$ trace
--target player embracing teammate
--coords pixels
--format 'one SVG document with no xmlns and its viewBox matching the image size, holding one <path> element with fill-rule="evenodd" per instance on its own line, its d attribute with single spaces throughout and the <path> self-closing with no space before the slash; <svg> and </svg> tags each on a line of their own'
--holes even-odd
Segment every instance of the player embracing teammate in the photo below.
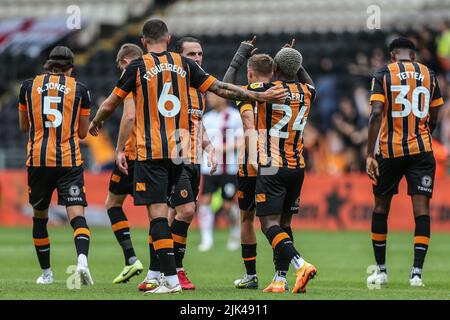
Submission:
<svg viewBox="0 0 450 320">
<path fill-rule="evenodd" d="M 244 125 L 245 135 L 243 150 L 241 150 L 238 195 L 241 212 L 241 228 L 242 256 L 246 269 L 244 277 L 235 281 L 236 288 L 259 288 L 255 265 L 256 255 L 256 238 L 253 226 L 254 208 L 260 221 L 262 230 L 273 250 L 276 273 L 271 283 L 265 288 L 263 292 L 283 293 L 289 290 L 286 278 L 290 263 L 295 269 L 296 280 L 292 293 L 304 293 L 308 282 L 316 275 L 317 269 L 302 258 L 294 246 L 291 225 L 292 215 L 298 213 L 301 189 L 303 184 L 305 163 L 302 155 L 303 147 L 303 132 L 315 93 L 313 82 L 302 65 L 302 56 L 298 51 L 292 48 L 294 44 L 286 45 L 278 52 L 273 60 L 266 55 L 253 55 L 255 39 L 241 43 L 232 61 L 225 77 L 226 81 L 234 82 L 236 72 L 249 57 L 247 75 L 249 83 L 245 88 L 255 91 L 263 91 L 274 86 L 283 86 L 288 92 L 288 98 L 280 104 L 238 102 Z M 276 80 L 271 83 L 272 73 Z"/>
<path fill-rule="evenodd" d="M 279 86 L 263 92 L 253 92 L 217 80 L 202 70 L 196 62 L 177 53 L 166 51 L 170 38 L 167 27 L 163 21 L 154 18 L 145 23 L 142 30 L 142 39 L 148 53 L 130 63 L 111 94 L 100 107 L 90 126 L 89 133 L 96 135 L 104 120 L 110 116 L 131 91 L 136 102 L 136 152 L 137 158 L 135 164 L 133 189 L 135 205 L 145 205 L 151 222 L 149 235 L 160 264 L 160 271 L 162 275 L 157 287 L 147 291 L 148 294 L 177 293 L 182 290 L 178 279 L 174 254 L 174 240 L 168 220 L 169 207 L 166 202 L 183 171 L 184 163 L 189 163 L 189 148 L 185 148 L 190 139 L 189 102 L 189 88 L 193 87 L 203 92 L 210 91 L 227 99 L 240 100 L 250 100 L 264 102 L 278 102 L 286 100 L 287 90 Z M 126 168 L 126 158 L 118 157 L 119 166 Z"/>
</svg>

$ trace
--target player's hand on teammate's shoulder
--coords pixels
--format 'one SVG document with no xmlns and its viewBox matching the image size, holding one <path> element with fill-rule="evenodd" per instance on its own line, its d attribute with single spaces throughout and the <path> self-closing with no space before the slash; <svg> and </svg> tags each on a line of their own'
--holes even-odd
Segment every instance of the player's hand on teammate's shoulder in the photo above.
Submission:
<svg viewBox="0 0 450 320">
<path fill-rule="evenodd" d="M 370 178 L 372 180 L 376 182 L 379 175 L 379 166 L 378 162 L 372 155 L 368 155 L 366 159 L 366 172 Z"/>
<path fill-rule="evenodd" d="M 269 89 L 265 91 L 260 93 L 260 96 L 263 101 L 270 103 L 279 103 L 283 104 L 285 103 L 287 98 L 288 98 L 288 90 L 282 86 L 280 85 L 276 85 L 278 86 L 273 86 L 269 88 Z"/>
</svg>

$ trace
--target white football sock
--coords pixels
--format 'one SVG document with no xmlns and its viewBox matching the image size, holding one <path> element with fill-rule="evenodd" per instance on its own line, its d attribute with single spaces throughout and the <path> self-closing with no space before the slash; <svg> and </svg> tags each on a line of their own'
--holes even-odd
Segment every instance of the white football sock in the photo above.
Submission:
<svg viewBox="0 0 450 320">
<path fill-rule="evenodd" d="M 173 275 L 171 276 L 165 276 L 165 280 L 169 288 L 172 288 L 178 285 L 179 285 L 178 275 Z"/>
<path fill-rule="evenodd" d="M 78 266 L 87 267 L 88 265 L 87 259 L 86 255 L 82 254 L 81 253 L 78 257 Z"/>
<path fill-rule="evenodd" d="M 212 243 L 213 241 L 214 216 L 212 212 L 211 206 L 207 205 L 201 205 L 199 209 L 199 224 L 201 233 L 202 243 Z"/>
<path fill-rule="evenodd" d="M 158 279 L 162 276 L 161 275 L 160 271 L 158 271 L 148 270 L 147 277 L 145 278 L 150 279 Z"/>
<path fill-rule="evenodd" d="M 273 280 L 274 281 L 280 281 L 287 282 L 286 275 L 287 275 L 287 271 L 279 271 L 281 272 L 276 272 L 274 277 Z"/>
<path fill-rule="evenodd" d="M 42 274 L 45 276 L 52 275 L 52 273 L 51 268 L 47 268 L 49 269 L 42 269 Z"/>
<path fill-rule="evenodd" d="M 290 262 L 293 267 L 297 270 L 298 270 L 304 265 L 305 261 L 303 258 L 297 255 L 292 258 L 291 262 Z"/>
</svg>

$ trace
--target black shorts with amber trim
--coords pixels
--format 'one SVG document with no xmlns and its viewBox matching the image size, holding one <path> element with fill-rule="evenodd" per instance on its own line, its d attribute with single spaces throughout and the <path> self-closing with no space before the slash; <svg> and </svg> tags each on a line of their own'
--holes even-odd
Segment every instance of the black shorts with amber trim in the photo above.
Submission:
<svg viewBox="0 0 450 320">
<path fill-rule="evenodd" d="M 300 195 L 304 177 L 304 168 L 278 168 L 277 173 L 265 175 L 261 173 L 261 169 L 259 167 L 256 185 L 256 215 L 259 216 L 294 214 L 298 213 L 300 200 Z"/>
<path fill-rule="evenodd" d="M 28 176 L 29 202 L 34 209 L 42 211 L 48 209 L 51 202 L 53 192 L 57 189 L 58 197 L 58 204 L 66 207 L 73 206 L 87 206 L 84 183 L 83 169 L 80 165 L 76 167 L 28 167 Z"/>
<path fill-rule="evenodd" d="M 255 201 L 256 179 L 256 177 L 239 176 L 237 177 L 238 183 L 238 189 L 237 194 L 238 202 L 240 210 L 245 211 L 250 211 L 254 210 L 256 206 Z"/>
<path fill-rule="evenodd" d="M 201 174 L 200 171 L 200 165 L 196 164 L 189 164 L 184 166 L 182 172 L 178 181 L 174 188 L 169 201 L 169 206 L 173 208 L 182 205 L 192 202 L 196 203 L 199 191 Z"/>
<path fill-rule="evenodd" d="M 134 171 L 135 161 L 127 159 L 128 169 L 128 175 L 121 172 L 116 163 L 110 178 L 109 187 L 109 191 L 116 195 L 133 195 L 133 187 Z"/>
<path fill-rule="evenodd" d="M 174 163 L 171 159 L 160 159 L 156 160 L 135 161 L 134 180 L 134 186 L 133 190 L 134 194 L 134 205 L 148 205 L 162 203 L 167 203 L 174 187 L 177 183 L 180 177 L 184 165 L 182 163 L 178 164 Z"/>
</svg>

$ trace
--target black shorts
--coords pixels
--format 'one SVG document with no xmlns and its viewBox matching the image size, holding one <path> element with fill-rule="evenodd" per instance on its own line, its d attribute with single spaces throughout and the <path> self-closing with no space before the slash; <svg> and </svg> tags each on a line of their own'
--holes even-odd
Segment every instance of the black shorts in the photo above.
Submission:
<svg viewBox="0 0 450 320">
<path fill-rule="evenodd" d="M 171 195 L 169 202 L 170 207 L 174 208 L 178 206 L 186 204 L 192 202 L 197 202 L 200 184 L 200 165 L 194 164 L 190 164 L 188 165 L 184 165 L 182 172 L 178 181 Z"/>
<path fill-rule="evenodd" d="M 237 176 L 238 184 L 238 189 L 237 193 L 239 208 L 244 211 L 251 211 L 255 209 L 255 199 L 256 181 L 256 177 L 245 177 Z"/>
<path fill-rule="evenodd" d="M 174 164 L 171 159 L 160 159 L 156 160 L 135 161 L 134 180 L 134 205 L 148 205 L 160 203 L 167 203 L 169 197 L 182 172 L 183 164 Z"/>
<path fill-rule="evenodd" d="M 28 167 L 29 202 L 34 209 L 42 211 L 48 209 L 50 205 L 53 192 L 57 188 L 58 198 L 58 204 L 66 207 L 78 205 L 86 207 L 87 205 L 84 184 L 83 168 L 79 166 L 77 167 Z"/>
<path fill-rule="evenodd" d="M 286 168 L 278 168 L 277 173 L 272 175 L 264 175 L 258 174 L 256 185 L 256 216 L 262 216 L 292 214 L 298 213 L 301 190 L 304 178 L 304 168 L 298 168 L 294 169 Z"/>
<path fill-rule="evenodd" d="M 212 175 L 214 176 L 207 175 L 203 175 L 203 185 L 202 194 L 212 194 L 216 192 L 221 187 L 222 199 L 232 201 L 236 193 L 237 187 L 237 179 L 236 175 L 226 175 Z"/>
<path fill-rule="evenodd" d="M 373 191 L 375 196 L 390 196 L 398 193 L 398 186 L 403 176 L 405 176 L 408 184 L 408 195 L 415 195 L 417 194 L 424 195 L 430 198 L 432 197 L 435 176 L 436 164 L 433 152 L 426 152 L 419 154 L 394 158 L 384 158 L 380 155 L 375 156 L 379 166 L 379 176 L 377 179 L 377 183 L 373 185 Z"/>
<path fill-rule="evenodd" d="M 116 163 L 114 166 L 113 172 L 112 172 L 109 184 L 109 191 L 116 195 L 133 195 L 133 184 L 135 160 L 127 160 L 128 168 L 128 175 L 121 172 Z"/>
</svg>

